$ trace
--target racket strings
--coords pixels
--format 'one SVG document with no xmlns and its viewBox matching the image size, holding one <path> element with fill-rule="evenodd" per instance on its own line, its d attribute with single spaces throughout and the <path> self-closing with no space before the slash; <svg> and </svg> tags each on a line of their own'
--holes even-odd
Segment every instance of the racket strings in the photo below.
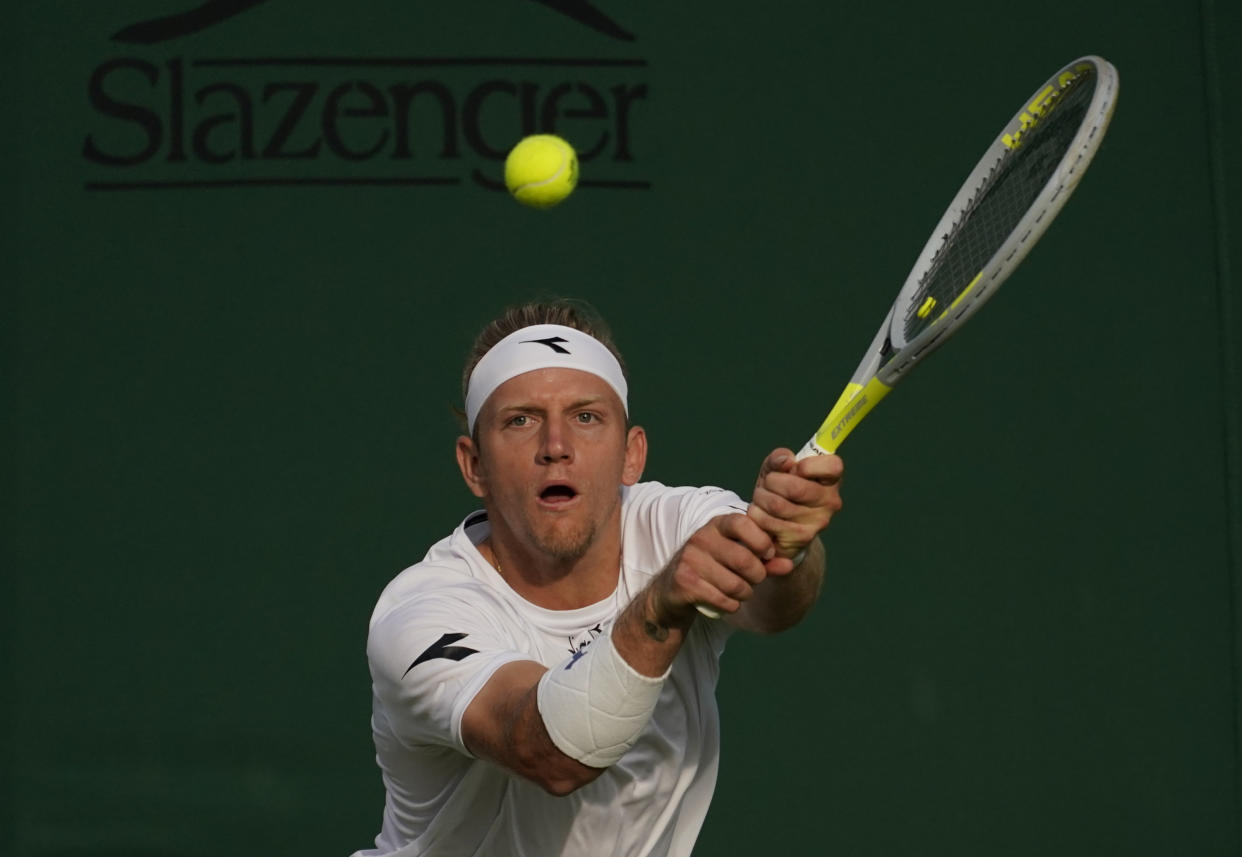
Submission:
<svg viewBox="0 0 1242 857">
<path fill-rule="evenodd" d="M 1096 75 L 1084 72 L 1069 82 L 1045 110 L 1042 117 L 1023 133 L 1020 144 L 1002 155 L 951 228 L 912 295 L 904 316 L 904 331 L 907 342 L 937 322 L 976 281 L 987 264 L 1021 222 L 1066 155 L 1084 119 L 1093 94 Z"/>
</svg>

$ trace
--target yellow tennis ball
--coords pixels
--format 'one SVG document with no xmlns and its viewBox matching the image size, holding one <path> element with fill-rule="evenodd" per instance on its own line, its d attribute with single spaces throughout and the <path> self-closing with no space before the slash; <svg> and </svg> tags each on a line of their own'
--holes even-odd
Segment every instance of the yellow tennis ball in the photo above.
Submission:
<svg viewBox="0 0 1242 857">
<path fill-rule="evenodd" d="M 546 208 L 558 204 L 572 192 L 578 180 L 578 160 L 574 149 L 562 138 L 548 133 L 525 137 L 510 152 L 505 163 L 505 184 L 518 202 L 536 208 Z"/>
</svg>

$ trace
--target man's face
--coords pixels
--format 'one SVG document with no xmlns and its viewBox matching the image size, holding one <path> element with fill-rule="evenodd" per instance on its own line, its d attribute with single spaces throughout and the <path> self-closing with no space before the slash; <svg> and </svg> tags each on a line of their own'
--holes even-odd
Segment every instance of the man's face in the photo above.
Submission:
<svg viewBox="0 0 1242 857">
<path fill-rule="evenodd" d="M 505 382 L 487 399 L 476 421 L 477 444 L 467 437 L 458 441 L 458 460 L 471 491 L 485 501 L 495 538 L 512 538 L 521 550 L 557 561 L 571 561 L 582 557 L 608 527 L 619 526 L 620 487 L 637 482 L 645 462 L 645 439 L 641 428 L 626 429 L 626 415 L 619 397 L 606 382 L 593 374 L 571 369 L 555 368 L 531 371 Z"/>
</svg>

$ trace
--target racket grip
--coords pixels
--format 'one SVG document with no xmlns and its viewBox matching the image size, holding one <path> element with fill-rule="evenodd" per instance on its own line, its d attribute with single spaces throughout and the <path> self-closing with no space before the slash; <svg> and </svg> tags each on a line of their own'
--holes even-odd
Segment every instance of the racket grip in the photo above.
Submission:
<svg viewBox="0 0 1242 857">
<path fill-rule="evenodd" d="M 796 455 L 796 460 L 800 460 L 817 455 L 833 454 L 830 451 L 823 448 L 816 442 L 816 437 L 812 436 L 803 446 Z"/>
</svg>

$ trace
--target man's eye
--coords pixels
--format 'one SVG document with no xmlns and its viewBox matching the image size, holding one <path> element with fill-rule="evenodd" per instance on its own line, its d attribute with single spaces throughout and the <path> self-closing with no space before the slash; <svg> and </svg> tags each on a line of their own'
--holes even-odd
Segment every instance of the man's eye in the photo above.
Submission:
<svg viewBox="0 0 1242 857">
<path fill-rule="evenodd" d="M 516 415 L 509 420 L 509 425 L 516 426 L 524 426 L 528 424 L 530 418 L 526 415 Z"/>
<path fill-rule="evenodd" d="M 579 412 L 576 416 L 578 423 L 590 423 L 596 421 L 596 415 L 589 412 Z"/>
</svg>

